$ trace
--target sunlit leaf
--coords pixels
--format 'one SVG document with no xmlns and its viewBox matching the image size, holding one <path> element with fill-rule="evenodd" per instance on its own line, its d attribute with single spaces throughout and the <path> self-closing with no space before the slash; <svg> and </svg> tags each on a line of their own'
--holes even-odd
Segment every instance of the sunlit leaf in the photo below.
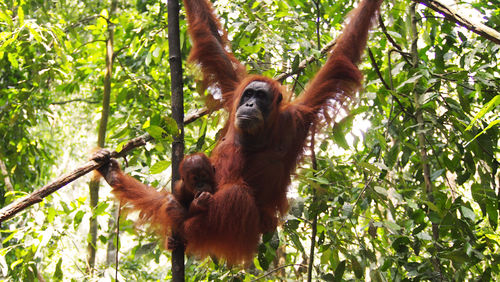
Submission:
<svg viewBox="0 0 500 282">
<path fill-rule="evenodd" d="M 151 174 L 157 174 L 162 172 L 168 168 L 170 167 L 171 162 L 169 161 L 159 161 L 157 162 L 151 166 L 150 171 Z"/>
</svg>

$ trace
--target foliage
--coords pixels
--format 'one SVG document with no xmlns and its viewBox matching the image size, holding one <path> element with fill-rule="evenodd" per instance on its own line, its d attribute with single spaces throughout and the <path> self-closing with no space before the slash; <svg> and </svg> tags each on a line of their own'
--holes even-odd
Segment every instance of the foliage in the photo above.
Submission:
<svg viewBox="0 0 500 282">
<path fill-rule="evenodd" d="M 290 190 L 291 208 L 282 225 L 274 234 L 266 234 L 253 264 L 246 268 L 225 266 L 223 262 L 190 258 L 186 261 L 186 276 L 190 281 L 207 280 L 250 281 L 255 278 L 293 280 L 305 280 L 310 257 L 311 231 L 317 218 L 313 273 L 314 280 L 499 280 L 500 240 L 498 223 L 500 202 L 499 149 L 500 46 L 448 21 L 423 6 L 416 5 L 416 34 L 412 30 L 409 1 L 386 1 L 383 5 L 382 20 L 386 29 L 376 24 L 368 46 L 373 58 L 367 55 L 361 65 L 366 82 L 350 112 L 340 114 L 335 123 L 317 132 L 315 145 L 316 169 L 312 169 L 311 152 L 306 152 Z M 107 25 L 113 24 L 115 52 L 112 82 L 111 116 L 108 128 L 107 146 L 114 149 L 138 134 L 149 132 L 157 140 L 127 158 L 127 172 L 156 187 L 169 186 L 170 149 L 171 135 L 176 129 L 170 117 L 170 105 L 166 1 L 138 0 L 134 3 L 119 1 L 118 11 L 112 19 L 107 19 L 109 3 L 100 1 L 58 1 L 2 0 L 0 6 L 0 135 L 4 141 L 0 149 L 0 161 L 6 166 L 0 177 L 0 208 L 85 161 L 95 139 L 103 87 Z M 114 263 L 106 263 L 106 246 L 115 231 L 107 224 L 112 212 L 109 187 L 101 187 L 101 202 L 95 213 L 99 221 L 98 272 L 89 278 L 85 268 L 89 211 L 86 184 L 88 177 L 70 185 L 41 203 L 1 225 L 0 242 L 0 279 L 18 281 L 42 278 L 50 280 L 115 279 Z M 299 93 L 325 60 L 318 51 L 338 35 L 346 14 L 357 1 L 237 0 L 217 1 L 215 5 L 232 41 L 235 54 L 253 72 L 274 76 L 295 71 L 300 61 L 313 54 L 319 60 L 285 82 L 294 93 Z M 118 280 L 168 280 L 171 275 L 169 253 L 160 248 L 156 238 L 144 228 L 134 225 L 134 217 L 121 214 Z M 200 151 L 210 153 L 225 115 L 220 111 L 199 119 L 186 127 L 186 153 Z M 197 93 L 196 80 L 199 76 L 195 66 L 185 65 L 185 112 L 202 107 L 205 93 Z M 495 30 L 500 30 L 499 11 L 494 4 L 477 1 L 462 6 L 487 16 L 486 23 Z M 190 47 L 185 20 L 181 19 L 182 52 L 185 59 Z M 417 53 L 411 47 L 416 35 Z"/>
</svg>

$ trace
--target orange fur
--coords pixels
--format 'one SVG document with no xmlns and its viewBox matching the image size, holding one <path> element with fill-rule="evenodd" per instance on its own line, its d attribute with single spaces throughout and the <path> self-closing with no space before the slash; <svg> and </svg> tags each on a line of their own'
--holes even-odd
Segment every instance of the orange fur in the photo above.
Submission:
<svg viewBox="0 0 500 282">
<path fill-rule="evenodd" d="M 113 188 L 113 193 L 118 200 L 123 204 L 130 204 L 132 210 L 140 211 L 140 218 L 141 222 L 149 222 L 156 231 L 165 239 L 169 236 L 172 228 L 179 229 L 187 214 L 187 212 L 175 198 L 171 194 L 166 191 L 158 191 L 152 187 L 145 185 L 134 178 L 120 171 L 116 171 L 112 181 L 109 183 Z"/>
<path fill-rule="evenodd" d="M 205 81 L 220 83 L 232 82 L 225 92 L 229 93 L 225 104 L 230 116 L 224 136 L 217 145 L 210 158 L 216 169 L 217 191 L 213 196 L 206 212 L 187 219 L 183 226 L 188 251 L 203 256 L 212 254 L 225 259 L 232 264 L 251 260 L 256 249 L 261 234 L 275 229 L 280 216 L 284 215 L 288 207 L 286 196 L 287 188 L 290 183 L 290 177 L 304 148 L 307 135 L 312 125 L 319 122 L 319 115 L 329 118 L 327 109 L 332 106 L 331 100 L 342 103 L 346 98 L 352 96 L 361 83 L 362 75 L 356 66 L 365 47 L 370 22 L 381 4 L 381 0 L 365 0 L 350 14 L 349 22 L 326 63 L 300 97 L 290 103 L 283 101 L 278 105 L 278 96 L 286 91 L 277 81 L 261 76 L 247 76 L 234 83 L 238 76 L 218 77 L 225 74 L 225 68 L 221 68 L 221 64 L 234 60 L 230 53 L 206 56 L 212 50 L 211 46 L 220 44 L 221 51 L 227 44 L 226 39 L 213 33 L 205 33 L 200 40 L 193 36 L 194 46 L 190 58 L 201 65 L 205 75 Z M 234 126 L 236 112 L 239 100 L 244 88 L 251 82 L 256 80 L 267 82 L 271 87 L 274 97 L 274 107 L 263 129 L 253 136 L 242 134 Z M 190 34 L 196 33 L 200 30 L 213 26 L 220 28 L 209 8 L 210 4 L 203 0 L 185 0 L 186 7 L 193 6 L 187 10 L 200 12 L 203 5 L 204 13 L 190 15 Z"/>
<path fill-rule="evenodd" d="M 181 178 L 176 184 L 174 190 L 174 197 L 188 210 L 197 193 L 203 192 L 214 193 L 216 185 L 215 182 L 214 169 L 209 160 L 203 153 L 195 153 L 184 158 L 179 167 Z"/>
<path fill-rule="evenodd" d="M 209 0 L 184 0 L 193 46 L 189 60 L 199 64 L 204 75 L 204 86 L 217 88 L 222 92 L 223 105 L 229 113 L 229 119 L 222 132 L 222 136 L 213 151 L 209 161 L 215 168 L 214 183 L 209 186 L 214 191 L 207 191 L 198 197 L 194 196 L 192 184 L 179 181 L 176 199 L 170 194 L 159 192 L 118 171 L 116 177 L 106 178 L 114 188 L 115 194 L 121 201 L 130 202 L 141 212 L 142 216 L 163 227 L 162 235 L 167 237 L 169 227 L 178 229 L 187 242 L 187 252 L 200 256 L 214 255 L 232 264 L 251 261 L 256 250 L 261 234 L 275 230 L 280 217 L 286 213 L 288 206 L 286 195 L 291 176 L 304 149 L 309 130 L 320 122 L 330 120 L 331 109 L 335 109 L 332 101 L 343 103 L 347 97 L 351 97 L 361 84 L 362 76 L 356 65 L 359 61 L 365 46 L 371 21 L 383 0 L 362 0 L 358 7 L 350 14 L 347 26 L 332 51 L 325 65 L 314 78 L 302 95 L 292 102 L 280 99 L 285 91 L 279 82 L 262 76 L 247 76 L 244 66 L 229 52 L 229 42 L 216 17 Z M 272 108 L 263 126 L 254 134 L 241 132 L 235 125 L 235 114 L 242 92 L 248 84 L 255 80 L 267 82 L 273 95 Z M 207 170 L 206 159 L 196 164 Z"/>
</svg>

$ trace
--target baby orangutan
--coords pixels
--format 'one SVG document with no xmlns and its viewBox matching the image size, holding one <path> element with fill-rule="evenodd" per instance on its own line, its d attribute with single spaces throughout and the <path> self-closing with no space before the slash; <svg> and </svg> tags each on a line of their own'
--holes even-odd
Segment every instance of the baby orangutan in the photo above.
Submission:
<svg viewBox="0 0 500 282">
<path fill-rule="evenodd" d="M 179 171 L 182 179 L 176 182 L 173 194 L 179 203 L 189 211 L 188 217 L 198 211 L 206 210 L 206 205 L 215 191 L 215 169 L 205 154 L 201 153 L 195 153 L 184 158 L 179 167 Z"/>
<path fill-rule="evenodd" d="M 141 211 L 140 218 L 144 221 L 150 220 L 158 225 L 159 233 L 164 237 L 168 237 L 167 248 L 172 249 L 175 245 L 185 242 L 178 242 L 169 236 L 172 231 L 164 227 L 169 226 L 176 230 L 182 231 L 180 227 L 185 220 L 202 211 L 206 211 L 212 196 L 215 191 L 215 169 L 206 155 L 199 153 L 187 156 L 183 160 L 178 168 L 182 179 L 176 182 L 173 193 L 165 191 L 158 191 L 152 187 L 144 185 L 132 177 L 122 172 L 117 160 L 110 158 L 110 151 L 105 149 L 100 149 L 90 158 L 100 162 L 108 159 L 109 162 L 98 169 L 99 172 L 113 189 L 113 194 L 124 203 L 128 203 L 132 205 L 132 209 Z"/>
</svg>

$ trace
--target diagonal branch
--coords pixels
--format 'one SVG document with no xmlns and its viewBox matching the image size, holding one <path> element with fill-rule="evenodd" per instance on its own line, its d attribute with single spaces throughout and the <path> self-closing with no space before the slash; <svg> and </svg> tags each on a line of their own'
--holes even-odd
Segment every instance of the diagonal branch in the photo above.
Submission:
<svg viewBox="0 0 500 282">
<path fill-rule="evenodd" d="M 55 180 L 30 194 L 8 205 L 0 210 L 0 223 L 12 217 L 19 212 L 26 208 L 42 201 L 42 199 L 82 176 L 104 165 L 104 162 L 98 162 L 91 160 L 74 170 L 55 179 Z M 146 142 L 151 140 L 152 138 L 148 133 L 131 140 L 124 146 L 120 152 L 113 151 L 110 157 L 117 158 L 122 157 L 132 150 L 138 147 L 144 146 Z"/>
<path fill-rule="evenodd" d="M 57 178 L 48 184 L 26 196 L 8 205 L 0 210 L 0 224 L 6 220 L 11 218 L 16 214 L 25 209 L 33 205 L 42 201 L 42 199 L 48 196 L 68 184 L 88 173 L 102 166 L 105 163 L 101 163 L 91 160 L 71 172 L 63 175 Z M 112 158 L 118 158 L 126 156 L 131 151 L 136 148 L 143 146 L 149 141 L 153 139 L 148 133 L 132 139 L 118 152 L 114 151 L 111 155 Z M 211 111 L 204 107 L 188 115 L 184 119 L 184 125 L 191 123 L 210 112 Z"/>
<path fill-rule="evenodd" d="M 492 28 L 489 27 L 481 23 L 472 23 L 467 17 L 463 15 L 458 11 L 453 8 L 446 5 L 436 0 L 412 0 L 415 2 L 422 4 L 435 11 L 443 15 L 447 19 L 454 22 L 483 37 L 497 44 L 500 44 L 500 33 Z"/>
</svg>

